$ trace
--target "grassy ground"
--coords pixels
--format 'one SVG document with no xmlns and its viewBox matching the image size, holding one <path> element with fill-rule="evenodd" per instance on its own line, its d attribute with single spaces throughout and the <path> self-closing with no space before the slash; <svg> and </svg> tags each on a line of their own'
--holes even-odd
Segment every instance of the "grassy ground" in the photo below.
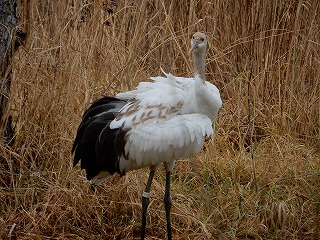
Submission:
<svg viewBox="0 0 320 240">
<path fill-rule="evenodd" d="M 10 102 L 15 126 L 15 145 L 8 149 L 1 145 L 0 239 L 140 239 L 141 194 L 147 181 L 148 170 L 132 172 L 121 178 L 116 176 L 101 186 L 92 188 L 78 167 L 72 169 L 71 146 L 83 112 L 92 100 L 102 95 L 110 95 L 133 88 L 139 81 L 147 81 L 149 76 L 161 75 L 160 68 L 179 76 L 192 76 L 192 59 L 188 53 L 190 36 L 196 31 L 204 31 L 209 39 L 207 78 L 221 90 L 223 105 L 215 124 L 216 132 L 199 155 L 178 161 L 172 179 L 172 210 L 173 236 L 177 239 L 320 239 L 320 79 L 320 7 L 318 1 L 210 1 L 101 1 L 95 0 L 43 1 L 27 0 L 19 3 L 21 24 L 28 32 L 28 42 L 16 55 L 14 61 L 14 77 Z M 165 239 L 166 233 L 163 201 L 165 171 L 158 171 L 152 187 L 152 200 L 148 212 L 147 239 Z M 257 171 L 257 183 L 253 177 L 253 170 Z"/>
</svg>

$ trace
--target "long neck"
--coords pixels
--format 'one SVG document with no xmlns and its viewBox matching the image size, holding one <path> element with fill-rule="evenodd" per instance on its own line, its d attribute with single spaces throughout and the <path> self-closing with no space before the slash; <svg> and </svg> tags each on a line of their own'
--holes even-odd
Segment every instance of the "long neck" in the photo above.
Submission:
<svg viewBox="0 0 320 240">
<path fill-rule="evenodd" d="M 203 82 L 205 81 L 205 73 L 206 57 L 206 53 L 205 49 L 200 49 L 202 50 L 193 53 L 194 61 L 194 67 L 195 75 L 198 75 Z"/>
</svg>

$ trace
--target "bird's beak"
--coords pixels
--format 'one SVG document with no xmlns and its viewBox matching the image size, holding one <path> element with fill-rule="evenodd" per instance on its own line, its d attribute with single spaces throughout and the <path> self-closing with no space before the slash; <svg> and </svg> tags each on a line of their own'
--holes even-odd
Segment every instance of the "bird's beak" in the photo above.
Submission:
<svg viewBox="0 0 320 240">
<path fill-rule="evenodd" d="M 199 43 L 197 42 L 193 42 L 191 46 L 191 50 L 190 48 L 189 53 L 191 53 L 198 47 Z"/>
</svg>

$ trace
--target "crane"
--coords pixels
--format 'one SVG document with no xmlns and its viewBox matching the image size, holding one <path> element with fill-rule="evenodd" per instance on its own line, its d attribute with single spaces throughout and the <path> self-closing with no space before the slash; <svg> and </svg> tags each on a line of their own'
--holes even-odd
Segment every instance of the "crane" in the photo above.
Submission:
<svg viewBox="0 0 320 240">
<path fill-rule="evenodd" d="M 72 149 L 75 167 L 80 160 L 81 169 L 85 169 L 87 179 L 97 186 L 116 173 L 122 176 L 133 170 L 149 167 L 150 172 L 145 189 L 142 195 L 142 210 L 141 239 L 145 238 L 146 214 L 150 199 L 150 190 L 156 169 L 163 163 L 166 171 L 166 178 L 164 202 L 167 225 L 167 238 L 172 240 L 171 220 L 170 213 L 171 209 L 170 184 L 170 179 L 176 160 L 182 157 L 186 157 L 199 152 L 203 146 L 205 137 L 213 134 L 212 123 L 222 105 L 218 88 L 205 80 L 205 69 L 207 40 L 205 34 L 198 32 L 192 36 L 190 53 L 193 54 L 195 76 L 191 78 L 176 77 L 169 73 L 163 72 L 165 77 L 152 77 L 150 82 L 141 82 L 134 90 L 118 94 L 114 97 L 105 96 L 93 102 L 83 115 L 81 123 L 78 128 Z"/>
</svg>

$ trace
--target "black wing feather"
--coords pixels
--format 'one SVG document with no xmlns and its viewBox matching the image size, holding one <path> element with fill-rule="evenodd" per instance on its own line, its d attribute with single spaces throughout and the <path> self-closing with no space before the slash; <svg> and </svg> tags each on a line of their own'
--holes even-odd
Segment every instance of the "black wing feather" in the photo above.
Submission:
<svg viewBox="0 0 320 240">
<path fill-rule="evenodd" d="M 108 97 L 106 96 L 94 101 L 84 114 L 76 135 L 72 149 L 72 153 L 74 153 L 74 160 L 73 165 L 75 166 L 81 160 L 81 168 L 86 170 L 87 179 L 90 180 L 102 171 L 107 171 L 111 174 L 118 172 L 121 174 L 118 166 L 119 154 L 124 152 L 125 138 L 125 132 L 121 129 L 110 129 L 110 124 L 115 118 L 118 111 L 128 102 L 112 97 Z"/>
<path fill-rule="evenodd" d="M 84 114 L 83 113 L 82 121 L 78 128 L 77 133 L 72 149 L 72 154 L 78 144 L 81 137 L 83 133 L 90 123 L 96 119 L 99 115 L 100 114 L 106 112 L 111 112 L 109 111 L 115 112 L 119 111 L 121 107 L 125 105 L 126 102 L 113 97 L 105 96 L 93 102 L 90 107 L 86 110 Z"/>
</svg>

